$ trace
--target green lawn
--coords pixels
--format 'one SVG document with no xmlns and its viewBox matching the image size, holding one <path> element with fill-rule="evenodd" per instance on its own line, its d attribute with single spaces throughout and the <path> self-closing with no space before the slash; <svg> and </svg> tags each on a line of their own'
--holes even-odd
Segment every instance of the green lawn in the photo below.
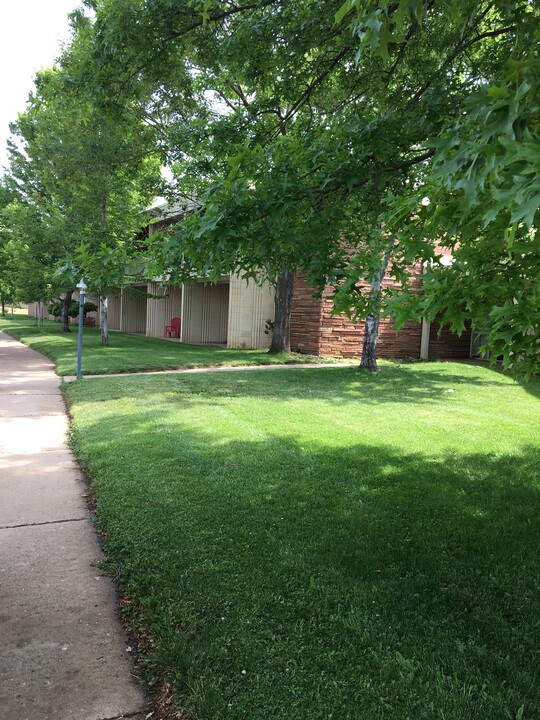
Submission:
<svg viewBox="0 0 540 720">
<path fill-rule="evenodd" d="M 218 347 L 184 344 L 178 342 L 116 332 L 110 332 L 110 344 L 107 348 L 101 345 L 99 328 L 84 328 L 82 374 L 102 374 L 210 366 L 234 366 L 288 363 L 292 364 L 309 362 L 318 363 L 337 362 L 317 357 L 297 354 L 286 354 L 268 355 L 267 350 L 231 350 Z M 72 333 L 61 333 L 57 322 L 45 321 L 43 329 L 37 327 L 34 319 L 18 315 L 12 319 L 0 316 L 0 329 L 49 357 L 56 363 L 58 375 L 75 375 L 77 351 L 77 325 L 72 326 Z"/>
<path fill-rule="evenodd" d="M 178 704 L 199 720 L 511 720 L 540 718 L 540 382 L 522 384 L 494 370 L 460 364 L 385 364 L 376 377 L 346 368 L 199 375 L 145 376 L 88 381 L 65 388 L 73 415 L 73 445 L 94 483 L 99 525 L 104 535 L 110 569 L 131 601 L 124 610 L 128 624 L 144 633 L 147 676 L 170 680 Z"/>
</svg>

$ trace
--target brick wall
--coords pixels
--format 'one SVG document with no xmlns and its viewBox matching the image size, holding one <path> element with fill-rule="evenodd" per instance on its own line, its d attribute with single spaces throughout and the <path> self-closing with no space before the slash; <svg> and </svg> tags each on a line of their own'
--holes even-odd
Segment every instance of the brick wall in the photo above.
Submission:
<svg viewBox="0 0 540 720">
<path fill-rule="evenodd" d="M 319 349 L 320 356 L 353 357 L 359 357 L 361 353 L 364 335 L 364 322 L 354 323 L 343 315 L 331 315 L 332 304 L 330 300 L 323 300 L 322 319 Z M 379 326 L 379 335 L 377 347 L 379 357 L 384 358 L 396 357 L 401 358 L 419 358 L 420 352 L 421 324 L 409 322 L 397 333 L 392 321 L 388 319 L 382 319 Z"/>
<path fill-rule="evenodd" d="M 186 216 L 188 212 L 181 212 L 181 213 L 167 217 L 168 218 L 151 220 L 148 229 L 149 236 L 155 233 L 164 231 L 168 227 L 174 224 L 180 223 Z"/>
<path fill-rule="evenodd" d="M 439 323 L 433 322 L 430 327 L 429 359 L 461 359 L 470 357 L 471 333 L 470 323 L 467 323 L 465 331 L 460 336 L 450 331 L 448 325 L 442 326 L 440 337 L 438 334 L 440 327 Z"/>
<path fill-rule="evenodd" d="M 296 275 L 291 314 L 291 347 L 292 351 L 316 355 L 320 355 L 320 348 L 322 313 L 321 301 L 314 298 L 312 289 L 304 276 Z"/>
<path fill-rule="evenodd" d="M 304 276 L 297 276 L 295 280 L 295 291 L 293 300 L 291 322 L 291 350 L 324 356 L 347 357 L 359 357 L 361 353 L 364 333 L 364 322 L 354 323 L 344 315 L 332 315 L 331 289 L 327 288 L 322 299 L 316 300 L 313 296 L 313 291 Z M 397 334 L 391 320 L 382 320 L 379 329 L 378 351 L 379 357 L 419 358 L 420 352 L 421 324 L 410 322 Z M 413 286 L 420 287 L 420 281 L 416 278 L 420 271 L 418 266 L 414 277 L 410 280 Z M 385 280 L 385 287 L 392 287 L 391 281 Z"/>
</svg>

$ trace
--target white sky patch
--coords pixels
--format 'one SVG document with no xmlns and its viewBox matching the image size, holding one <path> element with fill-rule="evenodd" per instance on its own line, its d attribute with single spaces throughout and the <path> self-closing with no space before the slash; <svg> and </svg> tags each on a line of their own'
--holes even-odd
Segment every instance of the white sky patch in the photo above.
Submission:
<svg viewBox="0 0 540 720">
<path fill-rule="evenodd" d="M 17 114 L 25 109 L 28 94 L 32 91 L 34 75 L 39 69 L 52 66 L 60 52 L 61 44 L 69 38 L 69 24 L 67 15 L 81 4 L 76 0 L 0 0 L 0 166 L 5 166 L 7 161 L 6 150 L 6 142 L 9 135 L 9 123 L 17 120 Z"/>
</svg>

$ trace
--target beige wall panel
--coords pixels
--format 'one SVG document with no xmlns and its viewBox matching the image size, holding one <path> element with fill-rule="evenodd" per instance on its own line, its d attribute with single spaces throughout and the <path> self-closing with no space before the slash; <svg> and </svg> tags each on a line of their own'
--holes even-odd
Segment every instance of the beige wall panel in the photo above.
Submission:
<svg viewBox="0 0 540 720">
<path fill-rule="evenodd" d="M 150 337 L 163 337 L 165 318 L 164 306 L 166 294 L 166 289 L 161 287 L 156 283 L 152 282 L 148 284 L 148 292 L 153 295 L 157 295 L 163 299 L 153 298 L 147 298 L 147 310 L 146 335 Z"/>
<path fill-rule="evenodd" d="M 134 295 L 129 291 L 122 291 L 121 298 L 121 310 L 120 331 L 130 333 L 146 333 L 146 314 L 147 298 L 143 296 Z M 143 289 L 146 290 L 146 285 Z"/>
<path fill-rule="evenodd" d="M 184 285 L 182 324 L 182 341 L 189 343 L 207 343 L 226 344 L 227 338 L 229 287 L 228 283 L 220 283 L 216 285 L 207 285 L 198 282 Z"/>
<path fill-rule="evenodd" d="M 48 312 L 47 308 L 51 301 L 47 301 L 42 303 L 42 319 L 45 320 L 56 321 L 59 319 L 49 313 Z M 39 317 L 39 302 L 35 302 L 27 304 L 28 315 L 31 317 Z"/>
<path fill-rule="evenodd" d="M 28 304 L 28 315 L 32 317 L 38 317 L 39 313 L 39 302 L 36 302 Z M 54 316 L 48 313 L 47 308 L 50 302 L 43 302 L 41 312 L 43 319 L 52 321 L 57 320 Z"/>
<path fill-rule="evenodd" d="M 148 298 L 147 305 L 147 319 L 146 332 L 147 336 L 163 338 L 165 326 L 170 324 L 172 317 L 181 317 L 182 295 L 182 289 L 171 285 L 165 288 L 156 283 L 149 283 L 148 288 L 148 292 L 154 295 L 160 295 L 160 298 Z"/>
<path fill-rule="evenodd" d="M 108 326 L 109 330 L 113 330 L 120 331 L 121 307 L 121 300 L 120 296 L 108 295 Z"/>
<path fill-rule="evenodd" d="M 264 333 L 267 320 L 274 320 L 274 288 L 267 282 L 262 287 L 251 281 L 248 283 L 240 278 L 232 275 L 230 281 L 229 324 L 227 345 L 231 348 L 256 348 L 269 347 L 271 340 L 271 336 Z"/>
<path fill-rule="evenodd" d="M 203 343 L 216 343 L 225 344 L 227 340 L 228 307 L 229 299 L 229 284 L 221 283 L 213 286 L 207 286 L 204 288 L 203 303 Z"/>
<path fill-rule="evenodd" d="M 201 283 L 190 283 L 184 285 L 183 309 L 182 318 L 183 327 L 182 328 L 182 341 L 188 343 L 202 343 L 202 324 L 201 320 L 203 287 Z"/>
</svg>

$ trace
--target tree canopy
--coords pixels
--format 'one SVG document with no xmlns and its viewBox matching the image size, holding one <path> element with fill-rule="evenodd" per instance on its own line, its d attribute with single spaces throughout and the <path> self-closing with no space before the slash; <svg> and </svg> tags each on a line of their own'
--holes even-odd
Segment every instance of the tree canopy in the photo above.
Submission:
<svg viewBox="0 0 540 720">
<path fill-rule="evenodd" d="M 94 13 L 92 21 L 81 12 L 74 14 L 74 40 L 64 53 L 61 74 L 47 78 L 57 104 L 76 93 L 78 110 L 65 113 L 66 147 L 80 158 L 69 123 L 80 121 L 100 147 L 84 146 L 95 161 L 86 176 L 93 188 L 104 187 L 103 178 L 108 172 L 108 234 L 114 226 L 116 178 L 123 189 L 133 172 L 123 148 L 133 147 L 133 138 L 145 137 L 172 171 L 171 198 L 188 198 L 194 210 L 171 232 L 153 237 L 151 269 L 180 283 L 196 273 L 210 279 L 238 270 L 247 277 L 273 280 L 304 272 L 318 293 L 333 287 L 336 309 L 356 318 L 391 314 L 399 324 L 410 318 L 441 319 L 459 333 L 467 320 L 488 336 L 487 347 L 508 366 L 538 369 L 538 206 L 539 112 L 538 8 L 530 1 L 416 0 L 293 0 L 285 4 L 273 0 L 236 4 L 221 0 L 85 0 Z M 424 265 L 423 293 L 412 293 L 408 281 L 411 266 Z M 97 212 L 85 224 L 94 238 L 105 236 Z M 29 145 L 37 143 L 30 116 L 20 125 Z M 76 172 L 65 160 L 54 170 L 55 182 Z M 391 288 L 380 288 L 377 279 L 385 265 L 394 281 Z M 40 88 L 29 113 L 41 108 L 44 89 Z M 86 199 L 78 192 L 78 217 L 84 216 Z M 69 198 L 56 203 L 67 218 Z M 439 257 L 450 250 L 454 261 L 442 263 Z M 119 201 L 118 217 L 126 213 Z"/>
<path fill-rule="evenodd" d="M 486 4 L 447 2 L 446 17 L 461 17 L 465 23 L 478 11 L 487 25 L 463 43 L 474 60 L 475 75 L 466 76 L 469 90 L 437 136 L 428 140 L 434 156 L 416 184 L 389 199 L 388 209 L 382 218 L 397 234 L 402 245 L 413 250 L 427 237 L 435 249 L 443 247 L 452 251 L 453 263 L 428 262 L 424 279 L 424 294 L 411 296 L 405 283 L 402 292 L 389 297 L 389 311 L 401 322 L 411 316 L 443 319 L 459 332 L 467 319 L 488 337 L 487 347 L 494 357 L 502 357 L 504 366 L 535 372 L 539 369 L 540 295 L 540 244 L 538 236 L 540 197 L 540 103 L 539 10 L 528 2 Z M 430 17 L 423 2 L 387 3 L 345 2 L 340 11 L 341 17 L 353 10 L 352 30 L 358 35 L 362 53 L 386 55 L 393 38 L 400 34 L 424 33 Z M 480 73 L 482 54 L 492 61 Z M 345 289 L 337 304 L 351 301 Z M 450 56 L 452 71 L 457 58 L 455 49 Z M 348 283 L 354 285 L 354 265 Z"/>
<path fill-rule="evenodd" d="M 538 11 L 530 2 L 382 1 L 251 3 L 102 0 L 90 3 L 96 12 L 95 51 L 111 82 L 137 96 L 157 127 L 180 191 L 195 199 L 201 209 L 165 238 L 155 238 L 156 268 L 167 268 L 179 281 L 197 272 L 211 277 L 238 267 L 247 276 L 274 278 L 284 269 L 305 271 L 319 292 L 329 282 L 336 289 L 336 307 L 357 318 L 370 312 L 391 313 L 399 320 L 437 314 L 459 331 L 467 318 L 490 333 L 490 348 L 512 366 L 518 358 L 535 364 L 537 323 L 513 291 L 509 273 L 504 284 L 494 280 L 509 237 L 535 243 L 537 150 L 538 134 L 535 117 Z M 378 272 L 388 242 L 381 239 L 381 226 L 395 240 L 391 247 L 389 270 L 403 290 L 373 295 L 368 281 Z M 423 298 L 407 292 L 407 275 L 412 261 L 426 264 Z M 534 283 L 536 257 L 523 258 L 517 245 L 512 264 L 525 285 Z M 436 260 L 441 245 L 454 251 L 455 264 L 443 266 Z M 488 294 L 474 278 L 484 276 L 492 262 Z M 456 279 L 464 261 L 469 283 Z M 525 213 L 512 213 L 510 196 Z M 516 332 L 508 336 L 509 321 Z"/>
<path fill-rule="evenodd" d="M 73 38 L 55 67 L 38 73 L 27 107 L 12 126 L 13 136 L 9 146 L 10 164 L 6 181 L 14 197 L 5 212 L 9 218 L 15 256 L 22 271 L 25 266 L 23 255 L 28 254 L 27 263 L 35 262 L 45 276 L 39 284 L 33 280 L 40 275 L 27 266 L 20 292 L 24 300 L 49 299 L 63 294 L 67 306 L 76 283 L 83 274 L 92 292 L 102 295 L 121 284 L 129 261 L 139 251 L 134 238 L 145 222 L 142 210 L 154 195 L 159 181 L 159 163 L 153 133 L 139 118 L 123 109 L 105 105 L 90 92 L 85 92 L 83 79 L 91 66 L 90 45 L 92 27 L 88 18 L 76 15 L 73 19 Z"/>
</svg>

